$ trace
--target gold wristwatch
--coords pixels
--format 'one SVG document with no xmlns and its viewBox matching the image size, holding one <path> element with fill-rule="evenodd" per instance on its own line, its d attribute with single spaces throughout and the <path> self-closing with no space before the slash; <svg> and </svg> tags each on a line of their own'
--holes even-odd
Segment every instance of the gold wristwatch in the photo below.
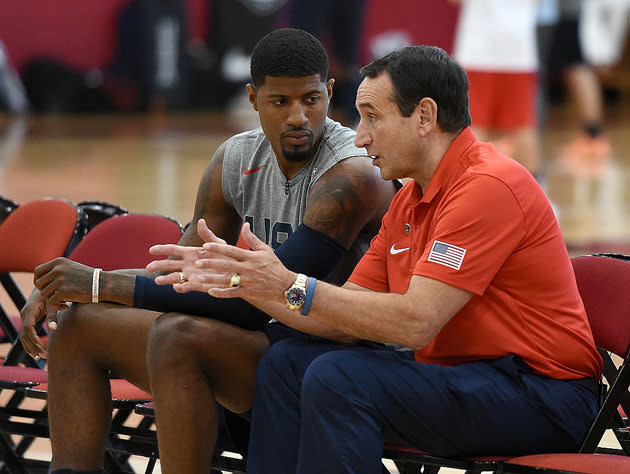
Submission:
<svg viewBox="0 0 630 474">
<path fill-rule="evenodd" d="M 306 299 L 306 290 L 307 276 L 299 273 L 295 281 L 289 289 L 285 291 L 286 303 L 288 308 L 292 310 L 300 310 L 304 304 Z"/>
</svg>

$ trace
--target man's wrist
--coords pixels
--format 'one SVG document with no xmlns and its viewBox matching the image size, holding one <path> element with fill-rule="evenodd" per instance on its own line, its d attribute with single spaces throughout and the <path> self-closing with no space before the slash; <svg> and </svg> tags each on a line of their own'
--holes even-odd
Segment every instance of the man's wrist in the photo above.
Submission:
<svg viewBox="0 0 630 474">
<path fill-rule="evenodd" d="M 297 278 L 298 274 L 298 273 L 291 271 L 289 271 L 287 276 L 284 280 L 284 283 L 282 291 L 282 295 L 291 287 Z"/>
<path fill-rule="evenodd" d="M 100 289 L 99 302 L 110 302 L 122 304 L 128 306 L 133 306 L 133 301 L 136 279 L 136 275 L 132 274 L 127 274 L 116 271 L 102 271 L 100 275 Z"/>
</svg>

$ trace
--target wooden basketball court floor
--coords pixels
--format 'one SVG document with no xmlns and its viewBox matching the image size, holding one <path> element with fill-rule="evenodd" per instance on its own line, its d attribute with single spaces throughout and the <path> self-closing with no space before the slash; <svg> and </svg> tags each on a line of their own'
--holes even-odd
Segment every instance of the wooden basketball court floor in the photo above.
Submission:
<svg viewBox="0 0 630 474">
<path fill-rule="evenodd" d="M 256 115 L 245 106 L 224 114 L 205 112 L 118 116 L 52 116 L 0 117 L 0 195 L 21 203 L 48 196 L 66 198 L 72 201 L 99 200 L 117 204 L 135 212 L 161 213 L 173 217 L 183 224 L 191 219 L 198 182 L 209 158 L 220 143 L 232 134 L 258 125 Z M 562 160 L 559 155 L 560 148 L 578 134 L 575 112 L 569 106 L 559 105 L 550 107 L 547 126 L 541 133 L 547 193 L 555 208 L 570 254 L 575 255 L 597 252 L 630 253 L 630 105 L 627 101 L 607 109 L 605 133 L 612 143 L 612 152 L 607 159 L 592 161 Z M 48 440 L 35 444 L 35 456 L 50 460 Z M 28 293 L 32 287 L 29 275 L 21 275 L 19 282 Z M 138 459 L 138 470 L 143 473 L 143 459 Z M 0 293 L 0 302 L 6 301 L 6 295 Z"/>
</svg>

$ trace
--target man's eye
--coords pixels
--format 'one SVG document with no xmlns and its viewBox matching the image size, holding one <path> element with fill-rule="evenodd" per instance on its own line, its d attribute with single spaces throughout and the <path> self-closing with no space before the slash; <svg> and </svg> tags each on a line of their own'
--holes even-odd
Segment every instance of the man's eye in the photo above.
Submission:
<svg viewBox="0 0 630 474">
<path fill-rule="evenodd" d="M 320 98 L 319 96 L 310 96 L 307 100 L 308 102 L 313 104 L 319 102 Z"/>
</svg>

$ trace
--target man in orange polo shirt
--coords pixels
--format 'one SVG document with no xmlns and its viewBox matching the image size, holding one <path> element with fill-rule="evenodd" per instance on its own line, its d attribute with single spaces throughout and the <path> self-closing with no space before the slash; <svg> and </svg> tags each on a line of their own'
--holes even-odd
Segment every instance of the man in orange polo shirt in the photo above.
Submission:
<svg viewBox="0 0 630 474">
<path fill-rule="evenodd" d="M 155 247 L 153 252 L 183 258 L 179 261 L 154 262 L 152 269 L 182 271 L 188 280 L 177 291 L 204 290 L 217 297 L 242 297 L 283 323 L 310 335 L 282 339 L 271 347 L 258 365 L 247 473 L 309 473 L 336 472 L 379 473 L 384 440 L 403 441 L 419 449 L 444 456 L 576 451 L 597 411 L 597 381 L 602 369 L 561 233 L 547 197 L 524 167 L 476 138 L 470 129 L 465 71 L 439 48 L 419 46 L 401 49 L 364 67 L 356 102 L 361 118 L 355 144 L 366 148 L 385 179 L 413 178 L 395 197 L 372 244 L 343 289 L 288 271 L 267 247 L 245 227 L 242 234 L 252 251 L 235 248 L 215 239 L 203 245 L 211 257 L 199 261 L 195 249 L 172 246 Z M 395 350 L 381 342 L 404 346 Z"/>
</svg>

